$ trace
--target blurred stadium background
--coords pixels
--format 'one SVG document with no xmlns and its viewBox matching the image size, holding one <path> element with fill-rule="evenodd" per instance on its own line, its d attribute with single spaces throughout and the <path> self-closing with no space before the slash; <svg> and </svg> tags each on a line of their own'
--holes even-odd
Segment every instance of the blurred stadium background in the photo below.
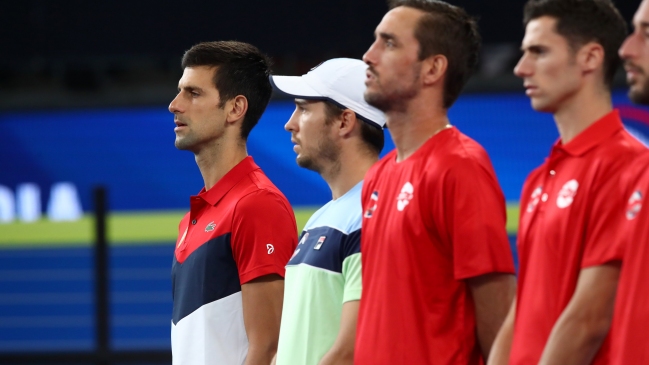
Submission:
<svg viewBox="0 0 649 365">
<path fill-rule="evenodd" d="M 173 118 L 165 108 L 176 93 L 182 52 L 201 40 L 235 39 L 253 43 L 273 58 L 276 74 L 301 75 L 322 61 L 335 57 L 361 57 L 373 38 L 372 31 L 388 8 L 383 1 L 314 1 L 307 4 L 295 0 L 226 2 L 86 1 L 2 1 L 3 10 L 0 14 L 0 138 L 0 363 L 109 363 L 138 362 L 148 357 L 169 364 L 171 299 L 170 268 L 178 222 L 187 208 L 189 196 L 199 191 L 203 182 L 191 154 L 174 149 Z M 527 174 L 544 159 L 557 135 L 551 116 L 533 112 L 522 90 L 522 83 L 512 75 L 523 30 L 520 21 L 523 1 L 505 0 L 495 2 L 450 0 L 479 16 L 484 43 L 479 72 L 470 82 L 465 93 L 450 111 L 451 122 L 485 146 L 490 155 L 508 203 L 508 231 L 513 246 L 517 224 L 519 191 Z M 275 97 L 249 139 L 249 153 L 290 200 L 301 228 L 314 210 L 330 199 L 329 189 L 317 174 L 296 167 L 289 137 L 282 127 L 293 111 L 292 101 Z M 108 190 L 109 294 L 109 348 L 111 352 L 140 352 L 146 355 L 120 358 L 97 352 L 92 189 L 98 185 Z M 620 71 L 615 83 L 614 104 L 619 107 L 628 129 L 643 140 L 649 139 L 649 110 L 632 106 L 625 94 L 624 78 Z M 628 21 L 640 1 L 616 1 Z M 60 354 L 35 360 L 33 354 Z M 394 147 L 389 141 L 384 153 Z"/>
</svg>

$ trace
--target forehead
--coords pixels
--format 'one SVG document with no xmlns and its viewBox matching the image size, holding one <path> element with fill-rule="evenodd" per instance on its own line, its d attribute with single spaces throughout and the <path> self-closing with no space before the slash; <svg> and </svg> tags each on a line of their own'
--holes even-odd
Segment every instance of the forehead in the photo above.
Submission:
<svg viewBox="0 0 649 365">
<path fill-rule="evenodd" d="M 179 87 L 191 86 L 192 87 L 198 87 L 204 89 L 215 88 L 213 81 L 214 71 L 215 73 L 216 68 L 212 67 L 202 66 L 197 66 L 195 67 L 186 67 L 183 72 L 183 74 L 179 82 Z"/>
<path fill-rule="evenodd" d="M 414 39 L 414 32 L 420 18 L 424 15 L 423 11 L 408 7 L 400 6 L 389 11 L 383 18 L 376 30 L 378 34 L 383 32 L 392 34 L 401 39 Z"/>
<path fill-rule="evenodd" d="M 528 22 L 522 44 L 524 48 L 531 47 L 529 46 L 543 45 L 547 46 L 559 44 L 568 44 L 564 37 L 557 33 L 556 26 L 557 20 L 554 18 L 545 16 L 534 19 Z"/>
<path fill-rule="evenodd" d="M 643 23 L 649 23 L 649 0 L 643 0 L 640 5 L 634 16 L 633 21 L 633 22 L 636 27 L 642 24 Z"/>
</svg>

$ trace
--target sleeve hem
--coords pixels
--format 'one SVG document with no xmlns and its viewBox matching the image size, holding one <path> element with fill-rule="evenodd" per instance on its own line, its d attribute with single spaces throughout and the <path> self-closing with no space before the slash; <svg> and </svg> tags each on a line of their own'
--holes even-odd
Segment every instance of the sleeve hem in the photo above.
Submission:
<svg viewBox="0 0 649 365">
<path fill-rule="evenodd" d="M 592 267 L 600 266 L 608 264 L 615 262 L 621 262 L 623 258 L 617 257 L 607 259 L 603 260 L 587 260 L 583 262 L 582 263 L 580 269 L 584 269 Z"/>
<path fill-rule="evenodd" d="M 240 284 L 242 285 L 250 281 L 263 276 L 273 274 L 277 274 L 284 278 L 285 274 L 285 267 L 281 267 L 276 265 L 266 265 L 254 268 L 244 273 L 239 275 L 240 280 Z"/>
<path fill-rule="evenodd" d="M 476 277 L 489 274 L 510 274 L 515 275 L 516 273 L 514 267 L 506 267 L 492 268 L 482 271 L 477 271 L 473 273 L 466 273 L 459 275 L 454 275 L 456 280 L 465 280 Z"/>
<path fill-rule="evenodd" d="M 360 300 L 361 298 L 361 294 L 362 290 L 361 289 L 358 289 L 354 290 L 346 290 L 343 296 L 343 303 L 351 301 Z"/>
</svg>

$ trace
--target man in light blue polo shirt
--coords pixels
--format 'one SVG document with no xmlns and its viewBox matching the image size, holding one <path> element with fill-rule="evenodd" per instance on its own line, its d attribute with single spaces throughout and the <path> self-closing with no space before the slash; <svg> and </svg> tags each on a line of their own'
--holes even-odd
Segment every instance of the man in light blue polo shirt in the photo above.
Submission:
<svg viewBox="0 0 649 365">
<path fill-rule="evenodd" d="M 386 122 L 383 113 L 366 103 L 363 97 L 367 65 L 360 60 L 340 58 L 326 61 L 301 77 L 272 76 L 271 81 L 277 89 L 295 98 L 296 109 L 284 128 L 290 132 L 298 165 L 319 173 L 328 184 L 332 193 L 332 200 L 316 212 L 310 219 L 302 232 L 298 246 L 287 266 L 283 309 L 276 365 L 352 364 L 358 310 L 361 293 L 361 274 L 360 241 L 362 213 L 361 198 L 362 180 L 368 169 L 376 162 L 384 143 L 383 127 Z"/>
</svg>

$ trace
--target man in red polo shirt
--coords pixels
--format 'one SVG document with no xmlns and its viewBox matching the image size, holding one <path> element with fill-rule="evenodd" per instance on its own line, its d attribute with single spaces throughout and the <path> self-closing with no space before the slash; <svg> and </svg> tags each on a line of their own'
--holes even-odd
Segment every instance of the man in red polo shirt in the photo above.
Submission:
<svg viewBox="0 0 649 365">
<path fill-rule="evenodd" d="M 190 210 L 181 221 L 172 269 L 173 289 L 172 349 L 174 365 L 268 365 L 275 354 L 278 339 L 283 296 L 283 279 L 285 267 L 297 245 L 297 230 L 293 212 L 287 200 L 247 155 L 246 139 L 267 106 L 272 90 L 269 78 L 270 72 L 267 59 L 256 47 L 240 42 L 208 42 L 197 44 L 185 53 L 182 60 L 183 75 L 179 82 L 179 92 L 169 106 L 175 120 L 176 148 L 193 152 L 204 181 L 204 187 L 199 194 L 190 198 Z"/>
<path fill-rule="evenodd" d="M 620 278 L 611 333 L 612 341 L 611 363 L 616 365 L 639 364 L 649 364 L 649 346 L 647 346 L 647 330 L 649 326 L 649 297 L 647 293 L 649 253 L 649 209 L 646 202 L 649 191 L 649 154 L 645 153 L 628 167 L 629 184 L 625 184 L 627 189 L 625 196 L 628 200 L 625 210 L 620 214 L 622 222 L 621 237 L 625 252 Z M 649 31 L 649 0 L 643 0 L 633 18 L 634 30 L 627 38 L 618 53 L 625 62 L 625 68 L 630 86 L 629 96 L 632 101 L 638 104 L 649 105 Z"/>
<path fill-rule="evenodd" d="M 517 297 L 492 351 L 491 364 L 607 364 L 609 359 L 609 342 L 605 340 L 610 327 L 620 267 L 621 249 L 615 242 L 618 212 L 622 210 L 623 202 L 619 192 L 620 177 L 630 160 L 644 151 L 644 147 L 624 129 L 617 111 L 612 108 L 610 86 L 619 62 L 617 50 L 627 32 L 624 21 L 610 0 L 529 0 L 524 9 L 525 36 L 522 42 L 523 55 L 513 72 L 522 78 L 533 108 L 538 111 L 552 113 L 560 135 L 546 161 L 529 175 L 522 190 L 518 245 L 520 264 Z"/>
<path fill-rule="evenodd" d="M 396 148 L 371 168 L 365 178 L 362 195 L 363 214 L 361 244 L 363 293 L 360 304 L 354 364 L 365 365 L 426 364 L 430 365 L 465 364 L 476 365 L 484 362 L 513 298 L 515 287 L 513 259 L 505 229 L 506 216 L 504 199 L 488 156 L 482 147 L 450 124 L 447 113 L 476 65 L 479 43 L 476 24 L 462 9 L 440 1 L 400 0 L 391 3 L 391 9 L 376 28 L 375 40 L 363 58 L 368 65 L 365 100 L 386 113 L 387 123 Z"/>
</svg>

